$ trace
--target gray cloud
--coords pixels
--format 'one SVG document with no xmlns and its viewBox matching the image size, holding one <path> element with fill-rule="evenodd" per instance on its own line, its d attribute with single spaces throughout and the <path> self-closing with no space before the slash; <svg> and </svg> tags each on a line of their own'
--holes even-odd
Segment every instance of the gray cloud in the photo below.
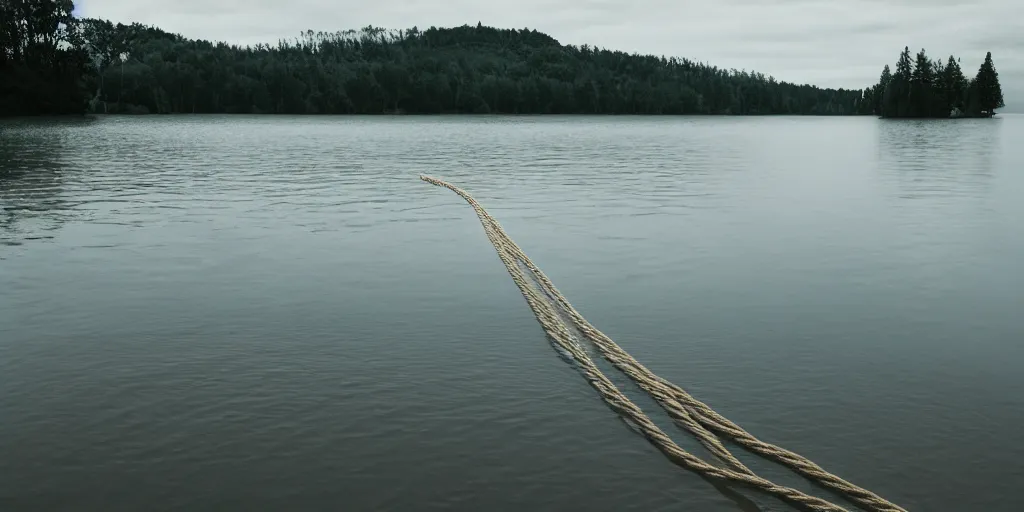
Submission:
<svg viewBox="0 0 1024 512">
<path fill-rule="evenodd" d="M 1007 103 L 1024 112 L 1024 40 L 1018 35 L 1024 31 L 1024 3 L 1017 0 L 709 0 L 682 2 L 667 0 L 518 0 L 512 3 L 483 0 L 381 0 L 358 2 L 351 0 L 141 0 L 78 0 L 80 14 L 123 22 L 142 22 L 191 37 L 245 44 L 290 38 L 307 29 L 333 31 L 370 25 L 399 28 L 459 25 L 478 22 L 499 27 L 532 28 L 548 33 L 563 43 L 586 44 L 625 51 L 685 57 L 724 67 L 759 71 L 788 81 L 833 87 L 860 88 L 875 82 L 884 64 L 893 65 L 902 47 L 927 48 L 933 58 L 958 55 L 968 75 L 974 74 L 986 51 L 992 51 L 1003 85 Z"/>
</svg>

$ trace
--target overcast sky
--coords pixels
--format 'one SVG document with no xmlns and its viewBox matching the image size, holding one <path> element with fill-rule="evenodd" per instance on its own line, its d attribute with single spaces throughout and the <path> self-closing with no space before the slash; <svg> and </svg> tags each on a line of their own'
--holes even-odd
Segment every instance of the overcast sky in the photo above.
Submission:
<svg viewBox="0 0 1024 512">
<path fill-rule="evenodd" d="M 139 22 L 190 37 L 246 44 L 290 38 L 307 29 L 329 31 L 360 28 L 369 25 L 398 28 L 483 24 L 504 28 L 531 28 L 547 33 L 565 44 L 589 44 L 610 49 L 690 58 L 722 67 L 760 71 L 782 80 L 831 87 L 861 88 L 876 83 L 884 64 L 893 65 L 904 45 L 915 52 L 924 47 L 933 59 L 953 54 L 961 58 L 965 74 L 973 77 L 987 50 L 992 52 L 1009 111 L 1024 111 L 1024 0 L 508 0 L 500 1 L 472 0 L 76 0 L 77 10 L 80 16 L 104 18 L 123 23 Z"/>
</svg>

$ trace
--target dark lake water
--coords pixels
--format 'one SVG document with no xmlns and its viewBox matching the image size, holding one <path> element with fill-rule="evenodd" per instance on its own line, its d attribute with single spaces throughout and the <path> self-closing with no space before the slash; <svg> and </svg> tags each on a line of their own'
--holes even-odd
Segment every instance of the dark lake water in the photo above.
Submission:
<svg viewBox="0 0 1024 512">
<path fill-rule="evenodd" d="M 557 356 L 486 239 L 471 209 L 455 195 L 417 180 L 419 172 L 447 179 L 473 193 L 589 320 L 658 374 L 675 382 L 763 439 L 785 446 L 913 511 L 1021 511 L 1024 454 L 1024 115 L 972 121 L 884 121 L 872 118 L 443 117 L 439 118 L 176 117 L 106 118 L 90 121 L 7 121 L 0 131 L 0 510 L 789 510 L 785 504 L 745 490 L 740 497 L 672 464 L 612 412 L 574 369 Z M 755 470 L 780 483 L 814 489 L 779 466 L 744 455 Z M 667 427 L 679 443 L 701 454 L 687 433 Z M 629 390 L 653 417 L 661 411 Z"/>
</svg>

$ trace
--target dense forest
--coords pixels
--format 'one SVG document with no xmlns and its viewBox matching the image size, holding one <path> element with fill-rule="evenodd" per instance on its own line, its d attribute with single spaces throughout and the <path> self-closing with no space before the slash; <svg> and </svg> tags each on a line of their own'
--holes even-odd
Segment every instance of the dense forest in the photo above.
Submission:
<svg viewBox="0 0 1024 512">
<path fill-rule="evenodd" d="M 298 39 L 271 46 L 241 47 L 191 40 L 148 27 L 116 25 L 93 19 L 83 21 L 85 38 L 95 56 L 101 84 L 96 93 L 97 108 L 159 113 L 200 112 L 321 114 L 326 113 L 592 113 L 649 114 L 854 114 L 861 106 L 861 91 L 829 90 L 785 83 L 757 73 L 729 71 L 681 59 L 634 55 L 582 46 L 563 46 L 549 36 L 530 30 L 501 30 L 483 26 L 442 29 L 388 31 L 372 27 L 340 33 L 305 33 Z"/>
<path fill-rule="evenodd" d="M 872 103 L 872 112 L 885 117 L 928 117 L 935 118 L 958 117 L 988 117 L 995 114 L 995 110 L 1004 106 L 1001 89 L 990 51 L 986 56 L 975 77 L 970 80 L 966 79 L 961 69 L 959 60 L 951 55 L 945 63 L 940 59 L 932 62 L 923 48 L 912 61 L 909 48 L 905 47 L 898 60 L 894 74 L 887 64 L 882 72 L 879 83 L 865 91 L 865 99 Z"/>
<path fill-rule="evenodd" d="M 83 113 L 87 106 L 85 78 L 89 75 L 89 61 L 78 20 L 72 15 L 73 7 L 72 0 L 0 0 L 0 115 L 55 114 Z"/>
<path fill-rule="evenodd" d="M 954 105 L 964 112 L 991 112 L 996 107 L 989 79 L 964 82 L 954 101 L 946 89 L 950 66 L 904 67 L 902 58 L 895 74 L 885 73 L 881 84 L 865 90 L 826 89 L 783 82 L 759 73 L 723 69 L 685 59 L 632 54 L 584 46 L 565 45 L 538 31 L 469 26 L 391 31 L 373 27 L 336 33 L 305 33 L 293 40 L 244 47 L 189 39 L 153 27 L 74 17 L 72 0 L 0 0 L 0 115 L 75 113 L 285 113 L 289 114 L 482 113 L 681 114 L 936 115 Z"/>
</svg>

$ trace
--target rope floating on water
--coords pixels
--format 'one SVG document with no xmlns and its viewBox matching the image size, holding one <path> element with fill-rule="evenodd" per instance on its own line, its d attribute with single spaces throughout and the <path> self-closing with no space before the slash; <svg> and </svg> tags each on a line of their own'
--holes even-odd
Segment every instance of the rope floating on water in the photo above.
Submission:
<svg viewBox="0 0 1024 512">
<path fill-rule="evenodd" d="M 746 485 L 815 511 L 830 512 L 846 511 L 843 507 L 795 489 L 778 485 L 756 475 L 724 447 L 717 433 L 758 454 L 787 466 L 807 478 L 842 494 L 866 510 L 881 512 L 907 512 L 905 509 L 869 491 L 826 471 L 812 461 L 796 453 L 758 439 L 676 385 L 654 374 L 583 317 L 558 290 L 551 281 L 508 236 L 498 222 L 467 192 L 447 182 L 428 176 L 419 176 L 425 182 L 449 189 L 464 199 L 475 211 L 492 245 L 544 330 L 558 347 L 572 358 L 577 367 L 610 407 L 632 422 L 645 437 L 674 463 L 714 479 Z M 692 433 L 726 468 L 713 465 L 681 448 L 600 371 L 577 337 L 563 321 L 565 315 L 576 330 L 593 343 L 603 357 L 654 398 L 676 424 Z"/>
</svg>

